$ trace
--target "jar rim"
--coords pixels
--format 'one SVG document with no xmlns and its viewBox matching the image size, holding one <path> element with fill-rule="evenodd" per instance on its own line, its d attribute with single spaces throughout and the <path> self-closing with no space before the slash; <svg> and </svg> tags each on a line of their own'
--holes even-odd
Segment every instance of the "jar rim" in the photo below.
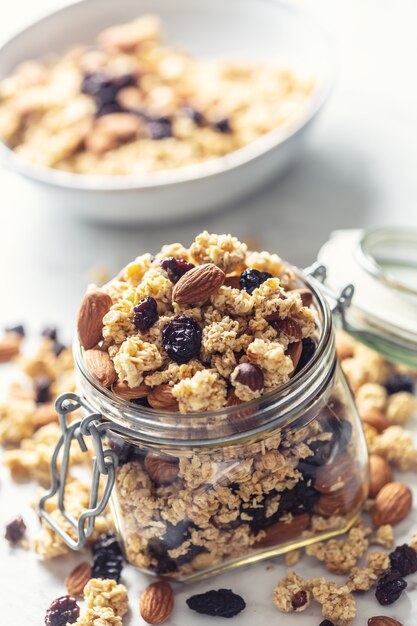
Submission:
<svg viewBox="0 0 417 626">
<path fill-rule="evenodd" d="M 307 406 L 324 386 L 330 375 L 333 375 L 336 358 L 332 316 L 329 306 L 318 281 L 314 277 L 306 276 L 299 268 L 292 267 L 297 281 L 302 286 L 311 290 L 316 311 L 320 319 L 320 331 L 315 352 L 313 356 L 303 369 L 282 386 L 258 398 L 240 404 L 211 411 L 192 412 L 183 414 L 178 411 L 160 410 L 137 405 L 118 396 L 95 380 L 88 370 L 83 355 L 84 351 L 76 335 L 73 344 L 73 353 L 76 367 L 77 383 L 79 389 L 93 410 L 98 412 L 110 421 L 109 430 L 113 429 L 124 437 L 158 444 L 194 446 L 205 445 L 217 445 L 248 437 L 272 428 L 281 427 L 291 420 L 299 411 L 300 406 Z M 239 420 L 233 420 L 234 416 L 239 416 Z"/>
</svg>

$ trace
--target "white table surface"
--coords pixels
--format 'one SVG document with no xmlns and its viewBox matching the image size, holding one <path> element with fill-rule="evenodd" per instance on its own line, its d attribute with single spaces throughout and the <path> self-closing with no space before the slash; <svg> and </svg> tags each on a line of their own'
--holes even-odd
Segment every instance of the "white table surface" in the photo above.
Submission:
<svg viewBox="0 0 417 626">
<path fill-rule="evenodd" d="M 190 241 L 202 228 L 258 238 L 262 246 L 278 253 L 301 266 L 310 264 L 331 231 L 337 228 L 400 225 L 417 228 L 417 83 L 415 79 L 417 52 L 417 3 L 413 0 L 314 0 L 300 0 L 334 30 L 340 46 L 340 76 L 333 95 L 317 125 L 308 147 L 299 161 L 286 175 L 259 194 L 222 213 L 170 227 L 127 229 L 84 224 L 62 218 L 58 206 L 53 213 L 45 213 L 20 180 L 6 171 L 0 171 L 0 271 L 1 287 L 0 326 L 21 321 L 34 333 L 48 323 L 58 323 L 67 339 L 71 334 L 76 306 L 87 282 L 91 281 L 91 268 L 101 264 L 113 274 L 126 262 L 144 250 L 156 250 L 166 241 Z M 0 541 L 1 584 L 0 591 L 1 622 L 18 626 L 42 625 L 44 610 L 51 600 L 64 592 L 63 579 L 78 558 L 42 564 L 24 550 L 10 551 L 4 541 Z M 170 626 L 213 625 L 213 619 L 198 616 L 187 609 L 184 599 L 189 595 L 210 588 L 231 587 L 245 597 L 249 607 L 232 623 L 236 626 L 260 626 L 266 623 L 318 625 L 320 612 L 316 606 L 301 616 L 282 616 L 270 603 L 271 590 L 284 570 L 276 558 L 269 571 L 265 562 L 179 591 Z M 33 533 L 37 525 L 36 515 L 29 510 L 28 503 L 33 495 L 33 486 L 13 487 L 2 469 L 0 500 L 0 528 L 17 514 L 22 512 Z M 410 581 L 408 594 L 398 605 L 382 610 L 370 596 L 359 600 L 359 615 L 354 624 L 365 624 L 369 616 L 381 613 L 399 618 L 405 626 L 415 626 L 417 607 L 416 583 Z M 6 37 L 21 24 L 62 3 L 51 0 L 13 0 L 3 12 L 0 24 L 0 38 Z M 125 625 L 142 623 L 137 614 L 137 596 L 148 580 L 130 568 L 126 568 L 124 578 L 130 588 L 131 620 L 125 619 Z M 325 570 L 305 558 L 297 570 L 316 575 Z M 409 520 L 398 526 L 397 535 L 406 537 Z M 5 386 L 8 368 L 1 366 L 0 385 Z"/>
</svg>

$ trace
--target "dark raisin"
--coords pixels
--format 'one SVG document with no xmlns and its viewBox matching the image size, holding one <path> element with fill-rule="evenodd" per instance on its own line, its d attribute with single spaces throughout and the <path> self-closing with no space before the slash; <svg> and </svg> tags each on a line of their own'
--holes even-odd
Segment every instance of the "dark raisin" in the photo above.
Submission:
<svg viewBox="0 0 417 626">
<path fill-rule="evenodd" d="M 110 449 L 116 453 L 118 457 L 118 462 L 120 466 L 130 461 L 134 453 L 134 447 L 127 442 L 120 438 L 113 438 L 108 441 Z"/>
<path fill-rule="evenodd" d="M 166 117 L 162 117 L 158 118 L 150 119 L 145 127 L 150 138 L 154 140 L 161 140 L 172 136 L 172 124 L 170 119 Z"/>
<path fill-rule="evenodd" d="M 23 337 L 25 336 L 25 330 L 23 325 L 18 325 L 14 326 L 5 328 L 5 332 L 8 333 L 8 332 L 15 333 Z"/>
<path fill-rule="evenodd" d="M 230 121 L 228 118 L 224 118 L 217 120 L 213 125 L 215 130 L 219 131 L 220 133 L 227 134 L 232 132 Z"/>
<path fill-rule="evenodd" d="M 339 419 L 336 415 L 326 416 L 318 420 L 320 422 L 324 431 L 332 433 L 332 447 L 331 458 L 337 453 L 344 452 L 351 441 L 353 428 L 351 422 L 344 419 Z"/>
<path fill-rule="evenodd" d="M 40 404 L 48 402 L 51 400 L 51 395 L 50 391 L 51 381 L 48 376 L 39 376 L 34 380 L 35 399 L 36 403 Z"/>
<path fill-rule="evenodd" d="M 180 114 L 187 118 L 191 119 L 197 126 L 201 126 L 205 124 L 205 119 L 202 113 L 196 109 L 190 106 L 187 106 L 180 109 Z"/>
<path fill-rule="evenodd" d="M 399 392 L 403 392 L 414 393 L 415 385 L 415 379 L 411 376 L 406 374 L 400 373 L 394 373 L 388 380 L 385 384 L 385 387 L 389 395 Z"/>
<path fill-rule="evenodd" d="M 316 350 L 316 345 L 311 338 L 303 338 L 302 340 L 303 348 L 302 353 L 295 372 L 296 374 L 300 371 L 306 366 L 313 356 Z"/>
<path fill-rule="evenodd" d="M 62 343 L 58 341 L 55 341 L 54 343 L 53 350 L 56 357 L 57 357 L 68 347 Z"/>
<path fill-rule="evenodd" d="M 163 540 L 165 547 L 169 550 L 174 549 L 178 547 L 187 540 L 190 534 L 191 530 L 196 527 L 192 523 L 187 520 L 183 520 L 174 525 L 167 521 L 166 531 Z"/>
<path fill-rule="evenodd" d="M 52 327 L 46 327 L 42 330 L 41 335 L 50 339 L 56 342 L 58 334 L 57 329 L 58 328 L 50 326 Z"/>
<path fill-rule="evenodd" d="M 292 607 L 295 610 L 300 608 L 304 606 L 307 602 L 308 598 L 307 599 L 307 594 L 305 590 L 299 590 L 299 591 L 295 593 L 292 597 L 291 601 Z"/>
<path fill-rule="evenodd" d="M 234 593 L 229 589 L 221 589 L 217 590 L 211 590 L 204 593 L 192 596 L 185 601 L 189 608 L 201 614 L 229 618 L 233 617 L 239 613 L 245 608 L 246 604 L 242 597 Z"/>
<path fill-rule="evenodd" d="M 168 257 L 160 262 L 161 267 L 167 272 L 168 277 L 173 284 L 177 283 L 178 281 L 185 273 L 194 268 L 194 265 L 185 260 L 181 258 Z"/>
<path fill-rule="evenodd" d="M 318 492 L 308 484 L 308 481 L 300 481 L 291 489 L 287 489 L 282 492 L 279 507 L 280 516 L 281 515 L 290 513 L 294 515 L 305 512 L 308 512 L 312 510 L 319 496 Z"/>
<path fill-rule="evenodd" d="M 80 614 L 80 609 L 74 598 L 69 595 L 65 595 L 54 600 L 46 612 L 45 619 L 45 626 L 66 626 L 66 624 L 70 624 L 76 622 Z"/>
<path fill-rule="evenodd" d="M 417 552 L 407 544 L 400 545 L 389 555 L 391 565 L 391 569 L 397 571 L 403 577 L 411 574 L 417 572 Z"/>
<path fill-rule="evenodd" d="M 93 559 L 92 574 L 92 578 L 110 578 L 119 583 L 123 564 L 123 558 L 121 548 L 114 535 L 110 533 L 98 538 L 92 546 Z"/>
<path fill-rule="evenodd" d="M 136 328 L 142 331 L 148 330 L 158 319 L 157 303 L 155 299 L 151 297 L 146 297 L 139 302 L 134 308 L 134 315 L 133 322 Z"/>
<path fill-rule="evenodd" d="M 323 620 L 319 625 L 320 626 L 334 626 L 333 622 L 330 622 L 332 621 L 325 619 L 327 620 Z"/>
<path fill-rule="evenodd" d="M 379 603 L 384 606 L 394 603 L 401 595 L 403 591 L 407 586 L 407 583 L 397 571 L 391 570 L 381 576 L 378 581 L 376 589 L 375 595 Z"/>
<path fill-rule="evenodd" d="M 165 325 L 163 329 L 163 340 L 164 348 L 171 359 L 178 363 L 186 363 L 199 354 L 201 346 L 202 331 L 199 325 L 192 317 L 184 315 L 179 315 Z"/>
<path fill-rule="evenodd" d="M 157 574 L 161 575 L 177 571 L 178 569 L 178 564 L 173 558 L 168 555 L 168 552 L 164 542 L 157 538 L 153 538 L 148 541 L 147 548 L 147 553 L 151 559 L 155 560 L 157 564 L 153 564 L 149 567 L 154 570 Z"/>
<path fill-rule="evenodd" d="M 263 283 L 273 276 L 267 272 L 259 271 L 255 269 L 246 269 L 241 273 L 240 278 L 240 288 L 246 291 L 250 294 Z"/>
<path fill-rule="evenodd" d="M 122 551 L 119 543 L 113 533 L 108 533 L 100 536 L 92 545 L 92 551 L 93 555 L 97 554 L 104 551 L 109 554 L 122 555 Z"/>
<path fill-rule="evenodd" d="M 19 516 L 6 525 L 5 537 L 10 543 L 15 544 L 22 540 L 24 536 L 26 530 L 26 526 L 21 516 Z"/>
<path fill-rule="evenodd" d="M 99 107 L 105 105 L 115 103 L 117 94 L 120 90 L 126 87 L 136 85 L 136 80 L 135 76 L 131 74 L 127 74 L 113 77 L 106 73 L 102 72 L 93 72 L 85 75 L 81 85 L 81 92 L 93 97 Z"/>
<path fill-rule="evenodd" d="M 111 114 L 123 112 L 123 110 L 118 103 L 114 102 L 111 103 L 108 103 L 101 105 L 97 108 L 96 115 L 96 117 L 100 117 Z"/>
</svg>

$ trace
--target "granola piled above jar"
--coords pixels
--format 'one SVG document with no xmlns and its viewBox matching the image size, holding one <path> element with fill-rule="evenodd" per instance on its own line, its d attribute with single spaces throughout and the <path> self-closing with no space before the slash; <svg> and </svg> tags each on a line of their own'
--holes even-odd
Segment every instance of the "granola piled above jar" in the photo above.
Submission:
<svg viewBox="0 0 417 626">
<path fill-rule="evenodd" d="M 284 385 L 302 366 L 314 351 L 315 315 L 311 308 L 312 294 L 308 290 L 298 288 L 291 270 L 276 254 L 248 251 L 246 245 L 230 235 L 218 235 L 202 232 L 188 249 L 178 243 L 164 246 L 157 255 L 143 254 L 125 267 L 116 278 L 99 290 L 93 288 L 86 294 L 79 310 L 78 335 L 85 352 L 85 359 L 92 375 L 119 396 L 159 409 L 178 410 L 182 413 L 215 410 L 255 399 Z"/>
<path fill-rule="evenodd" d="M 181 167 L 225 155 L 246 145 L 272 130 L 294 124 L 307 113 L 315 82 L 295 75 L 291 70 L 266 62 L 262 63 L 239 60 L 209 60 L 195 58 L 166 44 L 161 37 L 161 24 L 156 16 L 146 15 L 126 24 L 116 25 L 101 32 L 91 47 L 74 47 L 62 55 L 28 61 L 18 66 L 13 74 L 0 82 L 0 138 L 18 154 L 40 165 L 80 174 L 99 175 L 115 175 L 138 174 Z"/>
</svg>

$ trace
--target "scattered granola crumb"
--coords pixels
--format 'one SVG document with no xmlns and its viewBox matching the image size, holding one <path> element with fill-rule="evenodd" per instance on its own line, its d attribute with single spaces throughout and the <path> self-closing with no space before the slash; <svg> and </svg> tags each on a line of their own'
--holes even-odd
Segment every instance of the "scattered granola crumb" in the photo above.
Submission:
<svg viewBox="0 0 417 626">
<path fill-rule="evenodd" d="M 112 609 L 116 615 L 121 617 L 128 611 L 128 596 L 126 587 L 112 579 L 93 578 L 89 580 L 84 589 L 84 597 L 87 608 L 101 607 L 104 608 L 108 607 Z"/>
<path fill-rule="evenodd" d="M 302 556 L 302 552 L 300 549 L 296 549 L 286 553 L 284 558 L 285 562 L 286 567 L 294 567 L 300 560 Z"/>
<path fill-rule="evenodd" d="M 114 613 L 113 609 L 109 607 L 101 607 L 97 606 L 92 608 L 88 608 L 81 613 L 74 625 L 75 626 L 122 626 L 122 618 Z"/>
<path fill-rule="evenodd" d="M 389 462 L 394 464 L 401 470 L 405 471 L 410 470 L 417 470 L 417 449 L 414 445 L 412 435 L 400 426 L 396 425 L 388 428 L 370 442 L 370 452 L 377 454 L 383 457 Z"/>
<path fill-rule="evenodd" d="M 365 538 L 371 533 L 370 529 L 363 527 L 354 527 L 349 532 L 346 539 L 332 539 L 326 542 L 320 542 L 306 547 L 306 554 L 309 556 L 315 556 L 319 561 L 323 561 L 330 572 L 342 574 L 350 571 L 353 566 L 355 566 L 358 560 L 365 552 L 370 542 Z"/>
<path fill-rule="evenodd" d="M 322 613 L 324 618 L 330 620 L 337 626 L 350 626 L 356 615 L 356 602 L 348 586 L 326 581 L 323 577 L 310 580 L 310 586 L 314 599 L 322 605 Z"/>
<path fill-rule="evenodd" d="M 390 567 L 390 560 L 388 555 L 382 552 L 369 553 L 367 559 L 367 566 L 362 568 L 356 567 L 352 568 L 347 581 L 347 585 L 351 591 L 367 591 L 375 584 L 379 576 Z"/>
<path fill-rule="evenodd" d="M 294 572 L 290 572 L 287 576 L 280 580 L 273 591 L 273 601 L 278 609 L 286 613 L 293 612 L 300 612 L 304 610 L 310 605 L 311 595 L 308 582 Z"/>
<path fill-rule="evenodd" d="M 374 545 L 380 545 L 388 549 L 394 545 L 394 530 L 392 526 L 388 524 L 389 525 L 383 525 L 377 528 L 377 529 L 370 539 L 370 543 Z"/>
</svg>

